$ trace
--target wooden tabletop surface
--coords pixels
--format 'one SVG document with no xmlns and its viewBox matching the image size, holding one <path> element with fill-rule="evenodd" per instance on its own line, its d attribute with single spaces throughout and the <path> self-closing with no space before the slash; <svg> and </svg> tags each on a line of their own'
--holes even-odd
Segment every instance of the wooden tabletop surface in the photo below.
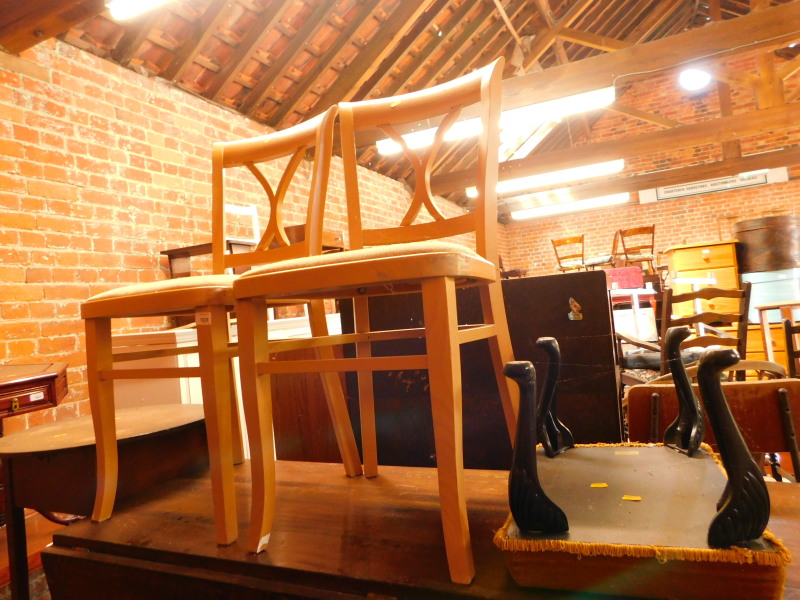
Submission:
<svg viewBox="0 0 800 600">
<path fill-rule="evenodd" d="M 53 552 L 72 547 L 147 560 L 182 568 L 202 567 L 234 577 L 288 581 L 354 593 L 370 591 L 396 596 L 398 590 L 410 590 L 409 597 L 446 597 L 524 599 L 537 598 L 550 599 L 575 597 L 565 593 L 518 587 L 509 576 L 502 554 L 491 541 L 507 515 L 507 471 L 467 470 L 465 475 L 470 523 L 477 575 L 471 586 L 450 584 L 444 554 L 434 468 L 381 467 L 378 479 L 346 478 L 342 465 L 278 461 L 277 466 L 278 491 L 276 521 L 267 551 L 257 555 L 248 554 L 236 543 L 224 548 L 215 545 L 208 478 L 173 480 L 117 510 L 111 519 L 103 523 L 80 522 L 55 534 Z M 800 487 L 790 484 L 769 484 L 772 501 L 771 529 L 795 553 L 800 552 Z M 247 462 L 236 470 L 240 537 L 244 537 L 249 501 L 248 491 L 249 469 Z M 788 568 L 786 598 L 800 599 L 800 571 L 793 562 Z"/>
</svg>

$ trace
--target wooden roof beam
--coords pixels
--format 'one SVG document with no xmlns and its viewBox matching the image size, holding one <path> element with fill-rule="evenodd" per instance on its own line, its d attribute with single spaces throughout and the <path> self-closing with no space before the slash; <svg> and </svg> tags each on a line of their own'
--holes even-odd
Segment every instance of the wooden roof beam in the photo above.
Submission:
<svg viewBox="0 0 800 600">
<path fill-rule="evenodd" d="M 2 10 L 0 10 L 0 49 L 10 53 L 17 54 L 45 40 L 68 31 L 71 27 L 106 11 L 104 0 L 62 0 L 58 2 L 51 0 L 25 0 L 13 2 L 2 2 Z"/>
<path fill-rule="evenodd" d="M 734 175 L 749 171 L 770 168 L 775 168 L 800 163 L 800 147 L 792 147 L 784 149 L 685 167 L 635 175 L 612 178 L 606 178 L 602 181 L 573 185 L 569 189 L 573 201 L 581 200 L 619 193 L 632 192 Z M 510 199 L 502 203 L 499 209 L 504 216 L 513 211 L 529 207 Z M 508 222 L 508 218 L 502 218 L 502 222 Z"/>
<path fill-rule="evenodd" d="M 544 153 L 531 155 L 523 159 L 505 162 L 500 165 L 499 180 L 504 180 L 564 169 L 577 166 L 622 158 L 632 158 L 739 139 L 743 137 L 787 129 L 794 126 L 800 119 L 800 104 L 788 104 L 741 114 L 629 137 Z M 435 194 L 443 194 L 463 189 L 472 184 L 467 172 L 454 172 L 432 178 L 431 187 Z"/>
<path fill-rule="evenodd" d="M 781 48 L 800 38 L 800 2 L 792 2 L 770 8 L 734 19 L 710 23 L 704 27 L 614 52 L 584 59 L 576 62 L 505 80 L 503 88 L 503 106 L 505 110 L 614 85 L 628 83 L 651 76 L 658 72 L 702 59 L 718 61 L 735 54 L 759 49 L 765 50 Z"/>
</svg>

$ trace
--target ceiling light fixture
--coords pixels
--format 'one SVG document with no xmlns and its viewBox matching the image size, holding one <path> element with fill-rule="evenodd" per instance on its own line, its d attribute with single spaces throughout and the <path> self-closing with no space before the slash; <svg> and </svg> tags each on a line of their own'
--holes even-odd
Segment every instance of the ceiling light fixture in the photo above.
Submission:
<svg viewBox="0 0 800 600">
<path fill-rule="evenodd" d="M 502 181 L 498 183 L 496 189 L 497 193 L 502 195 L 579 180 L 613 174 L 622 171 L 625 166 L 624 158 L 602 162 L 534 175 Z M 472 198 L 477 197 L 477 190 L 474 186 L 466 189 L 467 196 Z"/>
<path fill-rule="evenodd" d="M 130 19 L 161 6 L 172 0 L 112 0 L 106 4 L 112 19 L 119 21 Z"/>
<path fill-rule="evenodd" d="M 616 194 L 582 200 L 576 201 L 565 201 L 511 212 L 511 218 L 517 221 L 580 211 L 628 203 L 630 196 L 629 192 L 624 193 Z M 530 196 L 535 198 L 539 194 L 534 194 Z"/>
<path fill-rule="evenodd" d="M 500 130 L 517 128 L 528 125 L 533 121 L 557 120 L 570 115 L 606 107 L 615 100 L 615 88 L 609 87 L 508 110 L 501 113 Z M 475 118 L 455 123 L 444 137 L 448 141 L 454 141 L 481 134 L 480 119 Z M 409 148 L 416 149 L 430 145 L 433 141 L 436 129 L 432 128 L 402 135 Z M 378 152 L 383 155 L 398 154 L 401 150 L 400 144 L 390 139 L 383 139 L 376 142 Z"/>
<path fill-rule="evenodd" d="M 710 73 L 702 69 L 694 68 L 690 68 L 680 72 L 678 80 L 680 85 L 687 91 L 699 91 L 707 87 L 711 81 L 712 77 Z"/>
</svg>

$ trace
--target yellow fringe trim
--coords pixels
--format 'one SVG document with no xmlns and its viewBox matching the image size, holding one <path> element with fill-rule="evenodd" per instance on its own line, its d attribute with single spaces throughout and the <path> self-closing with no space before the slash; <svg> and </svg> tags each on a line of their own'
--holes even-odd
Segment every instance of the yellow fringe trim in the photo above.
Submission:
<svg viewBox="0 0 800 600">
<path fill-rule="evenodd" d="M 645 558 L 653 558 L 661 562 L 672 560 L 679 560 L 701 562 L 719 562 L 739 564 L 753 564 L 769 567 L 783 567 L 792 561 L 791 552 L 768 529 L 763 532 L 762 539 L 774 548 L 770 551 L 756 550 L 738 547 L 722 549 L 702 548 L 690 548 L 582 542 L 552 539 L 536 539 L 508 538 L 508 530 L 513 522 L 513 517 L 509 515 L 504 525 L 494 536 L 494 544 L 503 551 L 520 552 L 559 552 L 583 556 L 595 556 Z M 575 448 L 606 447 L 662 447 L 661 443 L 627 442 L 629 443 L 610 443 L 576 444 Z M 725 473 L 720 457 L 713 450 L 709 444 L 701 443 L 701 449 L 712 457 L 721 470 Z"/>
<path fill-rule="evenodd" d="M 672 560 L 742 564 L 753 564 L 769 567 L 782 567 L 792 561 L 790 552 L 771 532 L 765 531 L 762 538 L 772 546 L 774 551 L 762 551 L 736 547 L 724 549 L 671 547 L 581 542 L 551 539 L 525 539 L 508 537 L 508 530 L 514 519 L 510 515 L 503 527 L 495 533 L 494 544 L 503 551 L 518 552 L 558 552 L 589 557 L 602 556 L 617 558 L 627 557 L 636 558 L 653 558 L 660 562 Z"/>
</svg>

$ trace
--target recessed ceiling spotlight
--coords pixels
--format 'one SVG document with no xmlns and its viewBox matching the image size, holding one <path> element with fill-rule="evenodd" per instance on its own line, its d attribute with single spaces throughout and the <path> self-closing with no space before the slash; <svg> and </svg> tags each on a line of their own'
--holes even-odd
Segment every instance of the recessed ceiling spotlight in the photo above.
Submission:
<svg viewBox="0 0 800 600">
<path fill-rule="evenodd" d="M 698 91 L 704 89 L 710 82 L 712 78 L 710 72 L 697 68 L 689 68 L 681 72 L 679 76 L 679 83 L 686 91 Z"/>
</svg>

